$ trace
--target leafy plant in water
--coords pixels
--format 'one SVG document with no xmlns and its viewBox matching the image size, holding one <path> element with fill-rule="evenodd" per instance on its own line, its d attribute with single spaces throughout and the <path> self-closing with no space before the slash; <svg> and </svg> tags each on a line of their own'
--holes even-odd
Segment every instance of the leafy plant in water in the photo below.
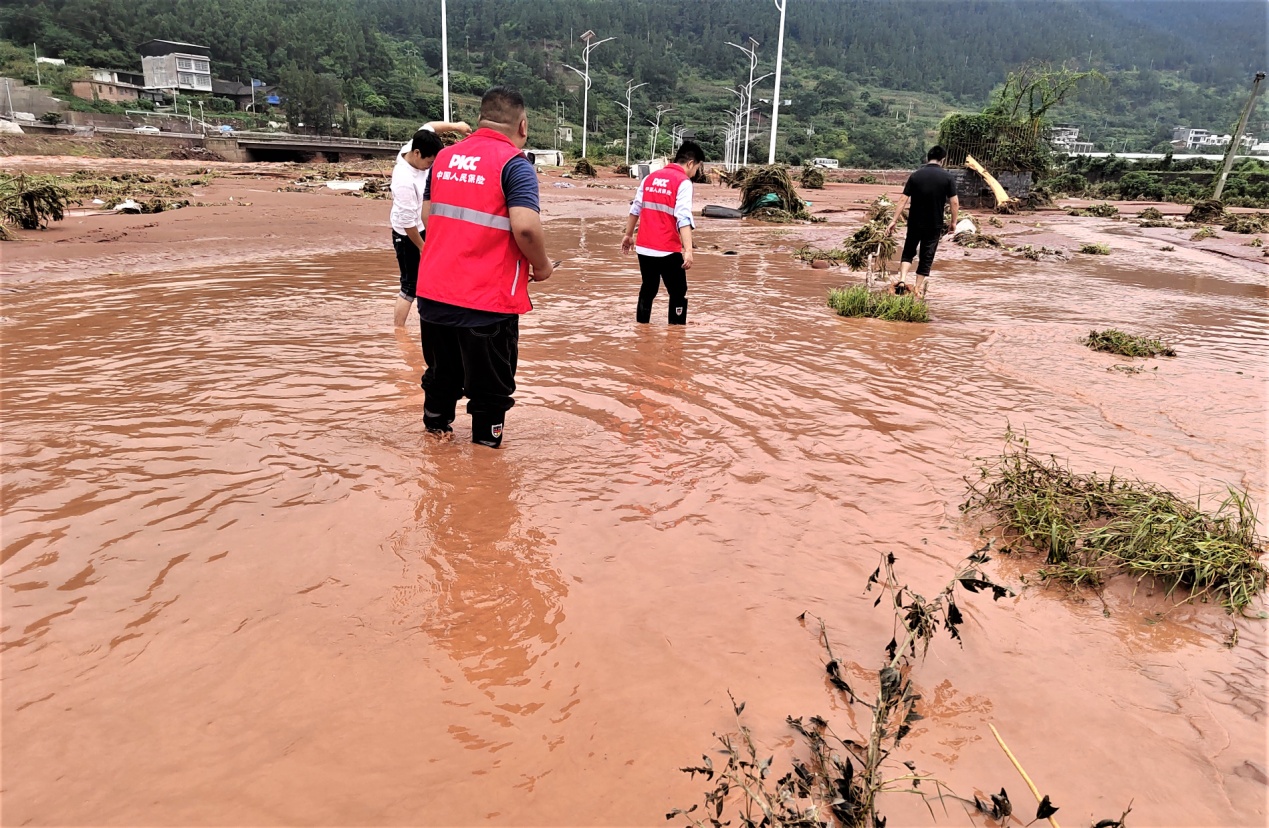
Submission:
<svg viewBox="0 0 1269 828">
<path fill-rule="evenodd" d="M 1093 329 L 1082 342 L 1091 349 L 1131 357 L 1177 356 L 1175 350 L 1161 340 L 1131 335 L 1115 329 L 1107 329 L 1099 331 Z"/>
<path fill-rule="evenodd" d="M 1012 541 L 1046 555 L 1042 577 L 1095 585 L 1114 572 L 1157 578 L 1167 586 L 1168 595 L 1183 586 L 1189 590 L 1188 600 L 1216 598 L 1231 612 L 1245 610 L 1266 587 L 1267 572 L 1261 561 L 1266 544 L 1257 532 L 1257 522 L 1249 495 L 1232 487 L 1215 511 L 1206 511 L 1155 485 L 1136 480 L 1075 473 L 1052 457 L 1043 460 L 1030 453 L 1027 439 L 1008 432 L 1004 454 L 982 465 L 978 480 L 970 482 L 970 496 L 961 510 L 985 514 Z"/>
<path fill-rule="evenodd" d="M 0 176 L 0 222 L 29 230 L 45 228 L 49 221 L 62 221 L 68 200 L 66 191 L 50 178 L 19 174 L 15 176 Z"/>
<path fill-rule="evenodd" d="M 1205 225 L 1191 236 L 1191 241 L 1199 241 L 1211 238 L 1219 238 L 1218 234 L 1209 226 Z"/>
<path fill-rule="evenodd" d="M 1080 247 L 1079 252 L 1086 254 L 1097 255 L 1109 255 L 1111 251 L 1108 245 L 1101 243 L 1086 243 Z"/>
<path fill-rule="evenodd" d="M 928 307 L 926 302 L 910 293 L 899 295 L 875 292 L 866 285 L 856 285 L 844 288 L 836 288 L 829 291 L 828 305 L 841 316 L 850 317 L 870 317 L 890 321 L 913 322 L 929 322 Z"/>
<path fill-rule="evenodd" d="M 879 796 L 889 793 L 914 794 L 929 800 L 951 795 L 945 786 L 933 777 L 919 773 L 913 762 L 893 760 L 893 753 L 909 735 L 914 724 L 923 718 L 916 708 L 922 697 L 913 684 L 914 660 L 925 656 L 932 639 L 942 630 L 957 641 L 964 618 L 956 603 L 957 589 L 969 593 L 990 592 L 996 600 L 1013 593 L 990 579 L 981 569 L 989 561 L 985 547 L 965 561 L 948 584 L 930 600 L 897 580 L 894 554 L 887 554 L 867 581 L 866 591 L 881 590 L 873 606 L 887 599 L 894 613 L 894 627 L 885 660 L 876 675 L 876 686 L 866 694 L 857 693 L 847 680 L 847 667 L 833 652 L 824 622 L 820 619 L 820 640 L 828 660 L 824 665 L 829 684 L 846 704 L 866 708 L 872 716 L 867 731 L 839 736 L 827 720 L 819 716 L 786 719 L 807 748 L 807 755 L 792 757 L 791 770 L 772 782 L 773 755 L 763 759 L 741 717 L 745 704 L 732 701 L 738 732 L 717 737 L 726 761 L 721 768 L 706 754 L 701 765 L 681 769 L 694 777 L 699 773 L 715 785 L 705 796 L 701 816 L 693 816 L 700 806 L 671 811 L 666 818 L 686 817 L 692 826 L 718 828 L 732 823 L 722 819 L 730 807 L 743 828 L 864 828 L 884 828 L 887 819 L 878 811 Z"/>
</svg>

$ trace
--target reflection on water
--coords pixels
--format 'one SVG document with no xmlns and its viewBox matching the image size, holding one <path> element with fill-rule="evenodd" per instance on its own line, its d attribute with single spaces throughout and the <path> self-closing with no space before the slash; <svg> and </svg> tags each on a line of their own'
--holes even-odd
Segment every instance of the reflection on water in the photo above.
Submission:
<svg viewBox="0 0 1269 828">
<path fill-rule="evenodd" d="M 637 260 L 620 255 L 618 221 L 553 222 L 551 246 L 568 263 L 534 293 L 537 309 L 522 325 L 520 388 L 502 452 L 467 445 L 464 417 L 451 444 L 422 438 L 417 331 L 391 333 L 394 264 L 389 250 L 204 273 L 105 276 L 73 286 L 8 280 L 3 307 L 3 752 L 5 815 L 10 823 L 179 824 L 651 824 L 698 797 L 699 785 L 677 773 L 729 725 L 727 691 L 747 701 L 757 734 L 770 745 L 786 737 L 783 716 L 827 711 L 815 638 L 793 620 L 805 609 L 824 616 L 845 657 L 871 670 L 891 625 L 859 592 L 879 553 L 895 551 L 914 588 L 934 590 L 977 540 L 956 514 L 976 458 L 995 452 L 1007 423 L 1083 470 L 1127 471 L 1191 495 L 1234 482 L 1264 505 L 1269 302 L 1264 285 L 1162 262 L 1132 273 L 1107 262 L 986 264 L 948 258 L 933 281 L 935 323 L 919 326 L 834 318 L 823 306 L 825 289 L 849 276 L 794 265 L 779 238 L 726 223 L 701 227 L 689 326 L 634 325 Z M 1262 824 L 1266 733 L 1264 625 L 1242 624 L 1238 648 L 1221 647 L 1230 623 L 1211 607 L 1177 609 L 1158 621 L 1158 604 L 1126 583 L 1097 601 L 1033 587 L 1013 602 L 968 604 L 965 648 L 944 647 L 919 680 L 932 707 L 912 746 L 916 759 L 964 788 L 1000 762 L 985 722 L 1006 724 L 1012 746 L 1040 765 L 1053 798 L 1109 813 L 1135 795 L 1143 824 Z M 1134 376 L 1108 370 L 1118 361 L 1077 344 L 1088 328 L 1111 325 L 1164 336 L 1181 352 Z"/>
</svg>

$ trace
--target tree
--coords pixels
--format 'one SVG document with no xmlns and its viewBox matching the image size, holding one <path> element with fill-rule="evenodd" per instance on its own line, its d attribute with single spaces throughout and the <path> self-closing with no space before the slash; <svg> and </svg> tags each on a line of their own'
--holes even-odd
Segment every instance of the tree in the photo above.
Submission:
<svg viewBox="0 0 1269 828">
<path fill-rule="evenodd" d="M 1002 116 L 1012 123 L 1028 122 L 1038 124 L 1050 109 L 1058 105 L 1083 86 L 1096 83 L 1108 84 L 1107 77 L 1095 70 L 1077 72 L 1063 67 L 1054 69 L 1050 64 L 1031 62 L 1008 74 L 1002 88 L 997 92 L 994 101 L 985 109 L 984 114 Z"/>
</svg>

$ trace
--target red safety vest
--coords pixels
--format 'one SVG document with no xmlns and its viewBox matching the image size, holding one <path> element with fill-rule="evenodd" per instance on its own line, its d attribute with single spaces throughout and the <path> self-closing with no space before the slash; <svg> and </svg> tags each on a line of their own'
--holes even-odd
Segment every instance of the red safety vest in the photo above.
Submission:
<svg viewBox="0 0 1269 828">
<path fill-rule="evenodd" d="M 502 313 L 524 314 L 532 308 L 528 293 L 529 263 L 514 240 L 501 178 L 505 165 L 521 153 L 507 136 L 482 127 L 461 142 L 441 150 L 432 166 L 427 237 L 419 268 L 417 295 L 423 298 L 470 309 Z"/>
<path fill-rule="evenodd" d="M 642 186 L 643 197 L 636 240 L 637 246 L 670 253 L 681 252 L 682 246 L 677 220 L 674 216 L 679 186 L 689 177 L 679 164 L 671 164 L 646 176 Z"/>
</svg>

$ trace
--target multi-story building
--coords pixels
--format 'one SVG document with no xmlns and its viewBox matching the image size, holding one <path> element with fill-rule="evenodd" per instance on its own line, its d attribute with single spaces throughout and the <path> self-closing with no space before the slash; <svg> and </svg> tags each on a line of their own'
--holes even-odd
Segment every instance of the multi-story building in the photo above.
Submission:
<svg viewBox="0 0 1269 828">
<path fill-rule="evenodd" d="M 163 40 L 152 40 L 138 47 L 142 57 L 145 87 L 152 89 L 174 89 L 180 92 L 193 93 L 211 93 L 213 89 L 210 65 L 210 51 L 207 46 Z"/>
</svg>

